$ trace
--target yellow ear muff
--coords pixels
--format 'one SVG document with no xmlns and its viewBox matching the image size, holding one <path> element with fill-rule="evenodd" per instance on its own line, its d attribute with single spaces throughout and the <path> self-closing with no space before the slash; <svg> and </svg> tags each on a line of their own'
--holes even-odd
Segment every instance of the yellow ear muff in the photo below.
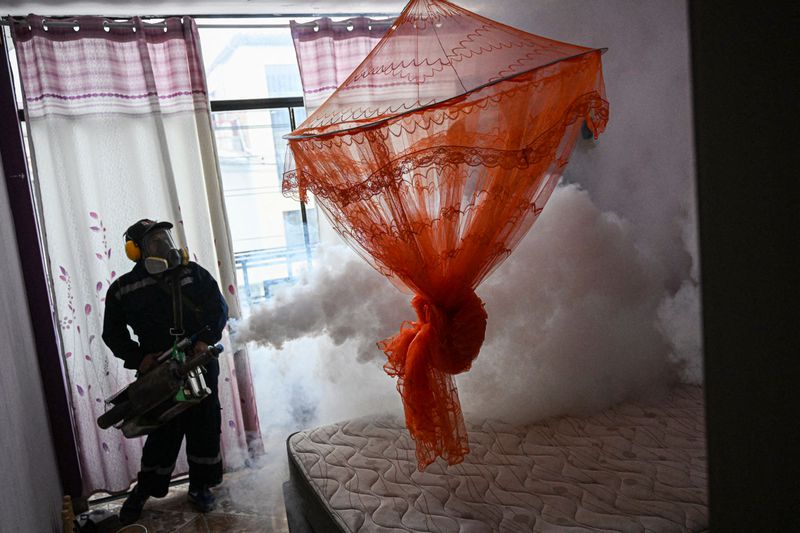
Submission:
<svg viewBox="0 0 800 533">
<path fill-rule="evenodd" d="M 135 262 L 141 260 L 141 251 L 139 246 L 132 240 L 127 240 L 125 244 L 125 251 L 126 255 L 130 260 Z"/>
<path fill-rule="evenodd" d="M 180 252 L 182 260 L 182 265 L 188 265 L 189 261 L 189 256 L 188 247 L 180 249 Z"/>
</svg>

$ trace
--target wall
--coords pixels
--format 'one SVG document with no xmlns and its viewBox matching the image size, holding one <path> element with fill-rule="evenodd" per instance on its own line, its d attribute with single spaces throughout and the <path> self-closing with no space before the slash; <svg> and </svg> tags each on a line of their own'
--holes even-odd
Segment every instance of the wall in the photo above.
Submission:
<svg viewBox="0 0 800 533">
<path fill-rule="evenodd" d="M 669 289 L 675 290 L 692 269 L 690 253 L 696 257 L 694 171 L 687 8 L 683 0 L 504 0 L 500 2 L 478 2 L 466 0 L 460 4 L 481 14 L 532 33 L 587 46 L 609 48 L 602 58 L 611 118 L 607 129 L 597 142 L 586 141 L 579 144 L 566 172 L 566 178 L 579 181 L 600 209 L 613 211 L 630 222 L 639 248 L 649 255 L 666 280 Z"/>
<path fill-rule="evenodd" d="M 0 359 L 2 366 L 0 373 L 0 465 L 4 493 L 0 499 L 0 533 L 61 531 L 61 489 L 57 471 L 53 442 L 50 433 L 32 332 L 6 187 L 0 187 L 0 255 L 3 259 L 0 269 Z M 0 166 L 0 181 L 6 182 Z"/>
</svg>

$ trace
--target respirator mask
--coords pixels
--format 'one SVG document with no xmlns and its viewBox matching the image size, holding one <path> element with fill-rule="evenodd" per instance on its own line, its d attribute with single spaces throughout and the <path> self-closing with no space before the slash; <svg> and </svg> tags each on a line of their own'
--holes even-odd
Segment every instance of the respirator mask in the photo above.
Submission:
<svg viewBox="0 0 800 533">
<path fill-rule="evenodd" d="M 188 263 L 188 253 L 185 249 L 181 249 L 176 246 L 169 230 L 173 227 L 170 222 L 157 222 L 147 219 L 142 219 L 128 229 L 125 234 L 126 243 L 125 250 L 127 257 L 135 262 L 142 261 L 148 273 L 154 275 L 162 273 Z"/>
<path fill-rule="evenodd" d="M 173 240 L 170 232 L 166 229 L 156 229 L 149 232 L 143 236 L 141 246 L 146 270 L 151 274 L 159 274 L 172 269 L 184 263 L 184 255 L 183 250 L 177 248 Z"/>
</svg>

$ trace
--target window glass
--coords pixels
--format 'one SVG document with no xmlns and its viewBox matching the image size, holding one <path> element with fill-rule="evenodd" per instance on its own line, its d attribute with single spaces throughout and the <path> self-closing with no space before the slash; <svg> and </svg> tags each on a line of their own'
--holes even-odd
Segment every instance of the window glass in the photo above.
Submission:
<svg viewBox="0 0 800 533">
<path fill-rule="evenodd" d="M 235 23 L 228 27 L 212 27 L 227 25 L 224 21 L 209 23 L 199 21 L 199 31 L 206 74 L 211 100 L 222 100 L 302 96 L 302 87 L 292 38 L 288 27 L 237 28 Z"/>
<path fill-rule="evenodd" d="M 298 128 L 307 117 L 306 111 L 304 107 L 297 107 L 292 109 L 294 109 L 295 119 L 295 124 Z"/>
<path fill-rule="evenodd" d="M 307 226 L 307 233 L 302 221 L 302 210 L 288 211 L 283 211 L 284 233 L 286 237 L 287 245 L 289 249 L 304 247 L 307 239 L 311 245 L 315 245 L 319 243 L 319 231 L 317 225 L 317 214 L 315 208 L 306 208 Z"/>
<path fill-rule="evenodd" d="M 277 284 L 292 282 L 310 266 L 314 248 L 319 241 L 317 214 L 312 198 L 306 206 L 307 224 L 303 224 L 300 203 L 282 194 L 281 185 L 287 142 L 281 137 L 290 130 L 289 108 L 212 113 L 228 217 L 233 241 L 240 294 L 246 307 L 271 296 L 270 289 Z"/>
</svg>

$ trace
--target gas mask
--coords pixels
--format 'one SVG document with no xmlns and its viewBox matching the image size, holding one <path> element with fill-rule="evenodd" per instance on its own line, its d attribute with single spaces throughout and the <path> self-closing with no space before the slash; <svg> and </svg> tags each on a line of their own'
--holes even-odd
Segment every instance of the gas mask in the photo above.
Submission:
<svg viewBox="0 0 800 533">
<path fill-rule="evenodd" d="M 176 247 L 169 230 L 174 226 L 166 221 L 158 222 L 148 219 L 141 219 L 127 229 L 124 235 L 125 241 L 125 253 L 128 258 L 135 262 L 143 261 L 147 272 L 154 275 L 162 273 L 188 263 L 188 251 Z"/>
<path fill-rule="evenodd" d="M 164 228 L 157 228 L 146 233 L 141 240 L 141 255 L 144 261 L 146 270 L 151 274 L 159 274 L 184 264 L 186 259 L 186 252 L 176 246 L 168 229 Z"/>
</svg>

